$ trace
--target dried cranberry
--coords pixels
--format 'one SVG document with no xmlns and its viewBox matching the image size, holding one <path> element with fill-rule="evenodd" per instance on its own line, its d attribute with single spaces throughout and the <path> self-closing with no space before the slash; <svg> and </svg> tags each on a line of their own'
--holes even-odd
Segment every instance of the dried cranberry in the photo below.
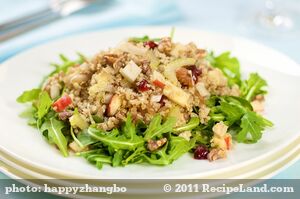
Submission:
<svg viewBox="0 0 300 199">
<path fill-rule="evenodd" d="M 209 152 L 207 148 L 208 147 L 202 146 L 204 145 L 201 145 L 197 146 L 197 147 L 194 152 L 194 159 L 207 159 L 208 154 Z"/>
<path fill-rule="evenodd" d="M 202 70 L 198 68 L 194 65 L 190 65 L 192 66 L 188 66 L 187 69 L 191 70 L 192 74 L 192 78 L 194 82 L 197 82 L 198 78 L 202 73 Z"/>
<path fill-rule="evenodd" d="M 137 83 L 137 86 L 138 90 L 144 92 L 150 90 L 150 87 L 148 81 L 144 79 L 144 80 L 141 81 Z"/>
<path fill-rule="evenodd" d="M 144 41 L 144 46 L 147 46 L 151 49 L 153 49 L 157 47 L 159 45 L 157 44 L 153 41 L 146 41 L 145 43 Z"/>
</svg>

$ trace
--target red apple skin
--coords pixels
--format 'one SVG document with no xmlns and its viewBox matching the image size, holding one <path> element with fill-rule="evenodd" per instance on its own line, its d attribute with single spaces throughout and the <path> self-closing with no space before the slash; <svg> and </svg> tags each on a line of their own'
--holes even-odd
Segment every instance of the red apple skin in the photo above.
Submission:
<svg viewBox="0 0 300 199">
<path fill-rule="evenodd" d="M 122 100 L 121 102 L 121 97 L 118 95 L 116 94 L 112 96 L 109 102 L 107 107 L 106 112 L 108 116 L 112 116 L 115 115 L 121 106 Z"/>
</svg>

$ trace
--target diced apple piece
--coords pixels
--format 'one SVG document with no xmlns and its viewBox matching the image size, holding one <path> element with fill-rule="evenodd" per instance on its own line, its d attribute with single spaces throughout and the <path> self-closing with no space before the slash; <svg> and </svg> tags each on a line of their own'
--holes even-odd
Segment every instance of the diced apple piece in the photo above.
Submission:
<svg viewBox="0 0 300 199">
<path fill-rule="evenodd" d="M 171 100 L 179 105 L 184 107 L 188 107 L 191 96 L 182 89 L 170 83 L 169 83 L 167 84 L 166 84 L 163 90 L 163 94 Z"/>
<path fill-rule="evenodd" d="M 97 93 L 104 91 L 107 91 L 107 89 L 109 85 L 113 80 L 113 78 L 111 74 L 107 72 L 104 69 L 94 77 L 97 83 L 93 85 L 89 88 L 89 93 L 92 97 L 93 96 Z"/>
<path fill-rule="evenodd" d="M 209 97 L 210 95 L 209 91 L 207 90 L 203 82 L 198 82 L 195 86 L 197 90 L 202 97 Z"/>
<path fill-rule="evenodd" d="M 166 80 L 164 76 L 159 72 L 155 70 L 154 70 L 151 77 L 152 82 L 156 80 L 157 80 L 165 84 L 166 84 Z"/>
<path fill-rule="evenodd" d="M 153 83 L 155 86 L 162 88 L 164 88 L 165 84 L 159 80 L 154 80 Z"/>
<path fill-rule="evenodd" d="M 121 107 L 122 101 L 120 96 L 115 94 L 115 96 L 114 94 L 110 100 L 109 104 L 108 104 L 106 112 L 108 116 L 112 116 L 116 114 L 120 107 Z"/>
<path fill-rule="evenodd" d="M 151 77 L 151 80 L 154 85 L 161 88 L 165 88 L 164 87 L 167 81 L 163 75 L 159 72 L 155 70 L 154 70 Z"/>
<path fill-rule="evenodd" d="M 181 58 L 171 62 L 165 66 L 164 75 L 164 76 L 177 86 L 178 82 L 176 75 L 176 70 L 180 68 L 181 67 L 190 65 L 194 65 L 196 61 L 195 59 L 191 58 Z"/>
<path fill-rule="evenodd" d="M 148 51 L 146 54 L 147 59 L 150 61 L 150 67 L 153 69 L 157 69 L 158 65 L 159 67 L 160 62 L 158 58 L 154 55 L 153 51 Z"/>
<path fill-rule="evenodd" d="M 147 48 L 143 47 L 139 47 L 134 45 L 134 44 L 127 42 L 121 42 L 123 43 L 119 44 L 118 48 L 123 51 L 126 52 L 137 55 L 144 56 L 145 54 L 148 50 Z"/>
<path fill-rule="evenodd" d="M 133 61 L 130 61 L 124 68 L 120 69 L 120 72 L 124 78 L 128 80 L 130 82 L 134 82 L 140 73 L 141 73 L 142 69 L 137 66 Z"/>
<path fill-rule="evenodd" d="M 180 105 L 180 106 L 187 107 L 191 96 L 182 89 L 176 86 L 169 81 L 165 79 L 165 78 L 162 74 L 157 71 L 153 71 L 153 73 L 151 77 L 153 83 L 155 82 L 153 81 L 159 82 L 164 84 L 163 89 L 163 94 L 171 100 Z"/>
<path fill-rule="evenodd" d="M 81 129 L 85 129 L 88 128 L 88 124 L 86 120 L 85 120 L 82 115 L 77 112 L 78 113 L 76 113 L 69 118 L 70 123 L 72 127 L 77 127 Z"/>
</svg>

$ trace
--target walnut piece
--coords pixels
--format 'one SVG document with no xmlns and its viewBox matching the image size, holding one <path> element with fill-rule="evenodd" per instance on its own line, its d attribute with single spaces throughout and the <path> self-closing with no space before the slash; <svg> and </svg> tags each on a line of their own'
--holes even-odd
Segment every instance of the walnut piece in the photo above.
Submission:
<svg viewBox="0 0 300 199">
<path fill-rule="evenodd" d="M 180 69 L 176 70 L 176 76 L 178 80 L 182 85 L 191 87 L 192 86 L 193 86 L 192 74 L 191 71 L 185 68 L 178 68 Z"/>
<path fill-rule="evenodd" d="M 225 135 L 227 131 L 228 127 L 229 126 L 225 125 L 222 121 L 214 125 L 212 129 L 214 133 L 214 135 L 219 136 L 217 137 L 223 138 Z"/>
<path fill-rule="evenodd" d="M 105 63 L 111 66 L 113 66 L 113 64 L 117 61 L 118 57 L 118 55 L 114 54 L 107 54 L 103 55 L 103 56 Z"/>
<path fill-rule="evenodd" d="M 161 53 L 165 53 L 165 54 L 169 55 L 172 49 L 172 43 L 171 38 L 167 37 L 166 38 L 162 38 L 158 45 L 158 49 Z"/>
<path fill-rule="evenodd" d="M 66 120 L 72 116 L 74 114 L 72 112 L 68 111 L 62 111 L 64 112 L 59 112 L 58 115 L 59 118 L 64 121 L 65 120 Z"/>
<path fill-rule="evenodd" d="M 214 161 L 218 159 L 221 159 L 226 158 L 226 151 L 222 149 L 215 149 L 217 148 L 213 149 L 209 152 L 208 156 L 207 156 L 209 161 Z"/>
<path fill-rule="evenodd" d="M 164 145 L 167 141 L 167 139 L 165 138 L 163 138 L 159 140 L 149 140 L 147 146 L 147 147 L 150 151 L 154 151 L 158 149 Z"/>
</svg>

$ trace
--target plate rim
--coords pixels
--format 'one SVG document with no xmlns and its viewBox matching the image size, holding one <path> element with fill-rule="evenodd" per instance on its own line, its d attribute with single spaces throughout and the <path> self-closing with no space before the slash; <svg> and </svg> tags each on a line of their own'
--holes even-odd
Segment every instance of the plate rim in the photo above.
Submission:
<svg viewBox="0 0 300 199">
<path fill-rule="evenodd" d="M 75 39 L 78 37 L 86 37 L 92 34 L 101 34 L 105 32 L 112 32 L 125 30 L 129 30 L 134 31 L 138 27 L 124 27 L 122 28 L 116 28 L 98 31 L 77 34 L 60 38 L 55 40 L 52 40 L 34 47 L 26 50 L 10 58 L 1 64 L 1 67 L 5 67 L 5 65 L 9 65 L 10 62 L 25 54 L 48 45 L 57 43 L 62 42 L 66 39 Z M 232 36 L 221 33 L 214 32 L 195 29 L 184 27 L 179 27 L 177 28 L 185 32 L 190 31 L 197 33 L 202 33 L 215 35 L 218 37 L 229 39 L 235 41 L 239 41 L 243 42 L 250 43 L 270 52 L 278 54 L 283 58 L 294 63 L 294 65 L 298 65 L 296 62 L 284 54 L 280 52 L 269 47 L 259 43 L 242 37 L 236 36 Z M 223 169 L 217 169 L 218 172 L 223 172 L 227 170 L 241 167 L 254 162 L 259 161 L 272 154 L 274 154 L 281 150 L 287 146 L 292 142 L 286 142 L 280 146 L 282 147 L 277 148 L 262 155 L 256 158 L 253 158 L 237 164 L 234 166 L 227 167 Z M 62 173 L 66 174 L 66 172 L 60 169 L 58 169 L 45 165 L 25 159 L 17 154 L 13 152 L 7 150 L 0 144 L 0 150 L 4 151 L 8 154 L 15 157 L 23 162 L 34 165 L 44 170 L 49 170 L 58 173 Z M 144 26 L 137 29 L 157 29 L 162 30 L 160 29 L 166 30 L 170 27 L 162 26 Z M 300 135 L 300 133 L 294 135 L 290 140 L 297 139 Z M 69 172 L 70 176 L 74 176 L 74 172 Z M 217 171 L 213 170 L 206 173 L 213 173 Z M 77 176 L 88 176 L 83 174 Z M 184 178 L 187 176 L 182 176 L 180 177 Z"/>
</svg>

